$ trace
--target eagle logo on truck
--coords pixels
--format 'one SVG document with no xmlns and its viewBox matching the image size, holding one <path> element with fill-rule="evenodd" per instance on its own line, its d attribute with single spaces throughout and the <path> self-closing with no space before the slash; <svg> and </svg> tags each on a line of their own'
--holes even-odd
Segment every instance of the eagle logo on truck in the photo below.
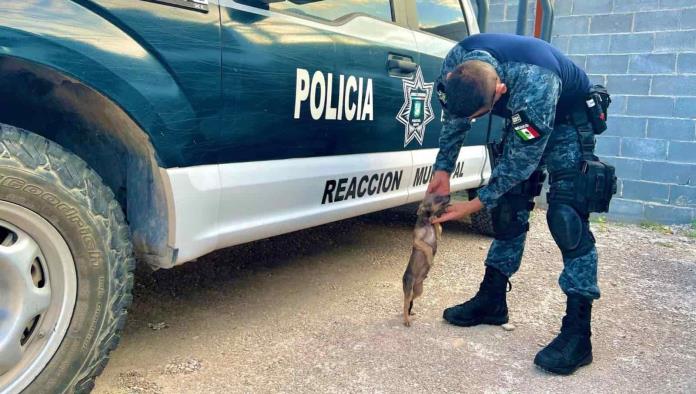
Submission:
<svg viewBox="0 0 696 394">
<path fill-rule="evenodd" d="M 415 139 L 421 146 L 423 143 L 426 125 L 434 119 L 433 109 L 431 105 L 434 83 L 426 83 L 423 78 L 422 72 L 420 67 L 418 67 L 415 74 L 409 79 L 403 79 L 404 103 L 396 117 L 397 120 L 405 126 L 404 147 Z"/>
</svg>

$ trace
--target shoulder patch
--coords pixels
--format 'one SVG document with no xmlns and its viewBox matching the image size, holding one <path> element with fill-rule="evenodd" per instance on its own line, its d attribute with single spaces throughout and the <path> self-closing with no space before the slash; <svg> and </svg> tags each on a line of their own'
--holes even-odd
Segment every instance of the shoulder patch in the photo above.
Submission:
<svg viewBox="0 0 696 394">
<path fill-rule="evenodd" d="M 524 111 L 520 111 L 513 114 L 511 118 L 512 123 L 512 127 L 517 136 L 524 142 L 531 142 L 535 141 L 541 137 L 541 134 L 539 130 L 529 119 Z"/>
</svg>

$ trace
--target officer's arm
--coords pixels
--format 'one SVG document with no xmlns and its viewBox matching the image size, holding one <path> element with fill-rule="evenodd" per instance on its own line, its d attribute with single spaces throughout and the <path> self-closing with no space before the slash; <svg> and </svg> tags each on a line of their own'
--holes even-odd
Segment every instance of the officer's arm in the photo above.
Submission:
<svg viewBox="0 0 696 394">
<path fill-rule="evenodd" d="M 443 110 L 443 126 L 440 134 L 439 143 L 439 150 L 434 167 L 434 171 L 445 171 L 450 174 L 453 171 L 460 149 L 466 137 L 466 135 L 471 126 L 468 119 L 455 117 L 449 114 L 447 110 Z"/>
<path fill-rule="evenodd" d="M 493 170 L 488 185 L 482 188 L 478 194 L 479 199 L 488 210 L 495 207 L 500 197 L 519 183 L 528 179 L 533 172 L 538 167 L 548 140 L 553 129 L 557 101 L 560 94 L 560 79 L 554 74 L 545 72 L 535 76 L 535 82 L 526 91 L 522 90 L 515 95 L 511 94 L 508 106 L 512 113 L 526 116 L 528 122 L 531 129 L 512 130 L 506 137 L 503 155 L 498 164 Z M 526 124 L 523 119 L 519 126 Z"/>
<path fill-rule="evenodd" d="M 439 143 L 440 148 L 434 166 L 434 171 L 443 171 L 450 173 L 453 171 L 461 146 L 471 126 L 469 120 L 465 118 L 461 118 L 451 115 L 447 110 L 446 100 L 444 86 L 443 82 L 446 78 L 448 73 L 452 71 L 460 64 L 467 60 L 477 59 L 483 55 L 479 51 L 467 52 L 461 45 L 455 45 L 448 53 L 444 59 L 439 78 L 436 84 L 436 91 L 443 110 L 442 117 L 443 126 L 440 134 Z M 489 59 L 491 55 L 486 55 Z"/>
</svg>

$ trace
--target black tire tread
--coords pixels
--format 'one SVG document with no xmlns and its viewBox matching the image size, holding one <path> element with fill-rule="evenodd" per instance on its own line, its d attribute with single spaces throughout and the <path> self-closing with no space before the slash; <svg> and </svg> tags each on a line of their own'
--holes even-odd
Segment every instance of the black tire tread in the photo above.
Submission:
<svg viewBox="0 0 696 394">
<path fill-rule="evenodd" d="M 493 226 L 492 222 L 492 218 L 489 212 L 485 209 L 475 213 L 470 216 L 471 220 L 471 227 L 478 233 L 488 236 L 493 236 L 494 234 Z"/>
<path fill-rule="evenodd" d="M 115 199 L 112 190 L 104 185 L 100 176 L 88 167 L 84 161 L 55 143 L 23 129 L 0 123 L 0 163 L 34 172 L 45 178 L 61 184 L 71 193 L 74 198 L 90 210 L 102 236 L 106 237 L 110 250 L 106 259 L 111 272 L 111 280 L 107 282 L 109 286 L 109 296 L 107 312 L 95 344 L 86 356 L 81 368 L 68 386 L 66 392 L 86 393 L 94 389 L 94 380 L 103 370 L 109 358 L 109 354 L 118 344 L 132 298 L 131 293 L 133 287 L 135 263 L 129 230 L 122 209 Z"/>
<path fill-rule="evenodd" d="M 466 222 L 466 226 L 477 233 L 487 236 L 494 236 L 492 217 L 490 213 L 487 209 L 483 209 L 470 215 Z M 478 189 L 473 189 L 463 192 L 458 192 L 454 195 L 461 197 L 465 197 L 469 201 L 477 197 Z"/>
</svg>

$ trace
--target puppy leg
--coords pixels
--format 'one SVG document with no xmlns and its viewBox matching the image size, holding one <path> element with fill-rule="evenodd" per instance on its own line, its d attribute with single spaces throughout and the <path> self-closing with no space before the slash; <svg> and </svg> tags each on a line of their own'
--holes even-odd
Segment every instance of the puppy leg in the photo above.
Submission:
<svg viewBox="0 0 696 394">
<path fill-rule="evenodd" d="M 419 283 L 414 284 L 413 291 L 413 298 L 414 300 L 423 294 L 423 282 L 419 282 Z"/>
<path fill-rule="evenodd" d="M 410 321 L 409 317 L 410 309 L 412 306 L 413 300 L 412 302 L 412 297 L 413 293 L 411 291 L 409 294 L 405 294 L 404 297 L 404 304 L 403 311 L 404 325 L 408 327 L 410 327 Z"/>
<path fill-rule="evenodd" d="M 414 300 L 423 294 L 423 282 L 419 282 L 419 283 L 414 284 L 413 293 L 413 300 Z M 414 314 L 416 313 L 412 313 L 412 315 Z"/>
<path fill-rule="evenodd" d="M 404 300 L 403 308 L 404 324 L 406 327 L 410 326 L 409 313 L 410 308 L 412 304 L 413 297 L 413 293 L 414 279 L 411 269 L 412 269 L 410 263 L 402 279 L 403 284 Z"/>
</svg>

